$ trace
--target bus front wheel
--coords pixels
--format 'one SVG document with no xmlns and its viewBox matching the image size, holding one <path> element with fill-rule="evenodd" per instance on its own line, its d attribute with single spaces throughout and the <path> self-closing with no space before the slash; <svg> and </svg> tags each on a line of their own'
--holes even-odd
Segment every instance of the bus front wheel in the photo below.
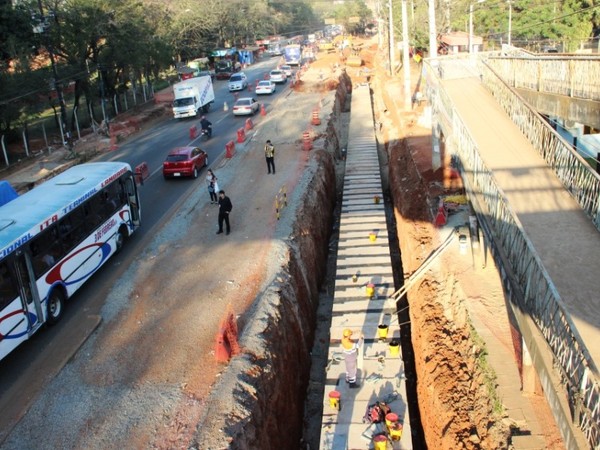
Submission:
<svg viewBox="0 0 600 450">
<path fill-rule="evenodd" d="M 125 241 L 127 237 L 127 233 L 124 228 L 125 227 L 121 227 L 118 232 L 116 238 L 116 249 L 115 253 L 117 253 L 121 251 L 124 245 Z"/>
<path fill-rule="evenodd" d="M 47 309 L 47 320 L 48 324 L 52 325 L 58 322 L 62 316 L 65 304 L 64 300 L 64 296 L 60 289 L 54 289 L 51 294 L 48 300 Z"/>
</svg>

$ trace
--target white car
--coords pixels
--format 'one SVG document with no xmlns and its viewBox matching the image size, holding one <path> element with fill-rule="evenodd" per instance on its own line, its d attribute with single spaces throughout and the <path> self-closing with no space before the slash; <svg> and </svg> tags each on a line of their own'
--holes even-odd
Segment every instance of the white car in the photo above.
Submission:
<svg viewBox="0 0 600 450">
<path fill-rule="evenodd" d="M 285 76 L 289 78 L 293 76 L 293 71 L 291 66 L 289 65 L 281 65 L 278 69 L 282 71 L 287 75 Z"/>
<path fill-rule="evenodd" d="M 229 81 L 229 92 L 235 91 L 239 91 L 243 90 L 247 88 L 248 84 L 247 76 L 242 72 L 238 72 L 240 73 L 235 73 L 230 76 Z"/>
<path fill-rule="evenodd" d="M 286 83 L 287 79 L 286 73 L 281 70 L 277 69 L 270 71 L 270 81 L 271 81 L 275 83 Z"/>
<path fill-rule="evenodd" d="M 276 90 L 276 84 L 273 82 L 269 80 L 263 80 L 265 81 L 260 81 L 256 87 L 255 91 L 257 95 L 264 94 L 273 94 Z"/>
<path fill-rule="evenodd" d="M 259 110 L 259 103 L 253 98 L 246 97 L 248 98 L 239 98 L 235 103 L 233 107 L 233 115 L 237 116 L 244 115 L 252 115 L 256 114 Z"/>
</svg>

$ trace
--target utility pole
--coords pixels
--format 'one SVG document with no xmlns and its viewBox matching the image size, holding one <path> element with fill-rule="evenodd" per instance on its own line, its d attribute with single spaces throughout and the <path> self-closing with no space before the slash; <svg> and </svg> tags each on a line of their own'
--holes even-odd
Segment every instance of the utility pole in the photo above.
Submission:
<svg viewBox="0 0 600 450">
<path fill-rule="evenodd" d="M 65 104 L 61 85 L 58 79 L 58 75 L 54 58 L 53 48 L 50 39 L 47 34 L 49 24 L 47 24 L 43 9 L 42 0 L 38 0 L 38 4 L 41 16 L 40 18 L 46 47 L 49 54 L 54 82 L 54 87 L 57 93 L 57 98 L 59 102 L 61 122 L 62 129 L 60 130 L 62 135 L 65 131 L 67 116 Z"/>
<path fill-rule="evenodd" d="M 429 56 L 432 60 L 437 58 L 437 37 L 435 15 L 435 0 L 429 0 L 428 6 L 429 26 Z"/>
<path fill-rule="evenodd" d="M 410 72 L 409 40 L 408 27 L 407 0 L 402 0 L 402 22 L 403 44 L 403 61 L 404 85 L 404 105 L 406 110 L 410 110 L 412 103 L 411 83 Z"/>
<path fill-rule="evenodd" d="M 512 1 L 510 0 L 508 0 L 509 9 L 508 26 L 508 46 L 511 46 L 511 41 L 512 21 Z"/>
<path fill-rule="evenodd" d="M 390 76 L 394 75 L 395 58 L 394 51 L 394 45 L 395 47 L 394 39 L 393 16 L 392 4 L 392 0 L 388 0 L 389 16 L 389 54 L 390 72 Z"/>
</svg>

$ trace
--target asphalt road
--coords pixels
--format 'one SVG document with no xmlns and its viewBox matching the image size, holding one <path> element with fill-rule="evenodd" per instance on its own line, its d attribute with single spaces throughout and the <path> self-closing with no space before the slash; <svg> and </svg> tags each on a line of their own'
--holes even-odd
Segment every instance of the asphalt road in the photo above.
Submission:
<svg viewBox="0 0 600 450">
<path fill-rule="evenodd" d="M 130 238 L 122 252 L 114 257 L 70 299 L 61 322 L 55 326 L 43 329 L 0 362 L 0 444 L 43 388 L 77 352 L 83 342 L 101 322 L 100 312 L 110 288 L 163 224 L 176 213 L 179 206 L 195 188 L 205 189 L 204 170 L 197 180 L 187 179 L 164 180 L 161 173 L 162 163 L 167 153 L 172 147 L 188 145 L 199 146 L 208 153 L 209 165 L 219 160 L 225 153 L 225 144 L 237 137 L 237 130 L 245 125 L 246 117 L 234 117 L 231 110 L 236 97 L 228 92 L 227 81 L 214 80 L 215 101 L 206 117 L 213 123 L 213 137 L 206 142 L 190 138 L 189 127 L 198 124 L 198 119 L 168 119 L 120 146 L 117 150 L 98 157 L 99 161 L 126 161 L 134 167 L 144 161 L 148 164 L 150 175 L 140 188 L 142 209 L 142 227 Z M 244 70 L 252 86 L 277 64 L 280 58 L 272 58 L 258 63 Z M 264 96 L 255 96 L 254 92 L 241 91 L 239 97 L 252 96 L 265 105 L 268 112 L 275 100 L 290 88 L 279 84 L 276 94 Z M 257 115 L 251 119 L 260 122 L 261 116 Z M 228 111 L 224 111 L 224 103 L 228 104 Z"/>
</svg>

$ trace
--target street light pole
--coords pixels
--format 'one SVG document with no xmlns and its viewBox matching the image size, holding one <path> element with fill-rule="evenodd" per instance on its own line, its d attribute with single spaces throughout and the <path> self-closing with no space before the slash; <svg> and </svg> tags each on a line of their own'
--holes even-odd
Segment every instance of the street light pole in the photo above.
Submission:
<svg viewBox="0 0 600 450">
<path fill-rule="evenodd" d="M 469 6 L 469 40 L 468 44 L 469 46 L 468 53 L 472 53 L 473 51 L 473 42 L 474 38 L 473 31 L 473 4 L 472 2 Z M 486 0 L 477 0 L 476 4 L 477 3 L 482 3 Z"/>
<path fill-rule="evenodd" d="M 508 28 L 508 46 L 511 46 L 511 40 L 512 20 L 512 1 L 510 0 L 508 0 L 509 9 Z"/>
<path fill-rule="evenodd" d="M 395 47 L 394 36 L 393 19 L 392 0 L 388 0 L 389 16 L 389 52 L 390 72 L 390 76 L 394 75 L 395 56 L 394 45 Z"/>
<path fill-rule="evenodd" d="M 61 123 L 61 134 L 65 131 L 67 115 L 66 108 L 62 91 L 61 85 L 58 79 L 58 75 L 51 42 L 47 34 L 47 29 L 45 21 L 46 17 L 45 18 L 42 1 L 38 0 L 38 4 L 40 12 L 43 32 L 45 39 L 45 44 L 49 54 L 52 72 L 54 79 L 54 87 L 57 93 L 57 98 L 59 102 Z"/>
<path fill-rule="evenodd" d="M 471 3 L 469 7 L 469 30 L 468 49 L 468 53 L 472 53 L 473 32 L 473 4 Z"/>
</svg>

